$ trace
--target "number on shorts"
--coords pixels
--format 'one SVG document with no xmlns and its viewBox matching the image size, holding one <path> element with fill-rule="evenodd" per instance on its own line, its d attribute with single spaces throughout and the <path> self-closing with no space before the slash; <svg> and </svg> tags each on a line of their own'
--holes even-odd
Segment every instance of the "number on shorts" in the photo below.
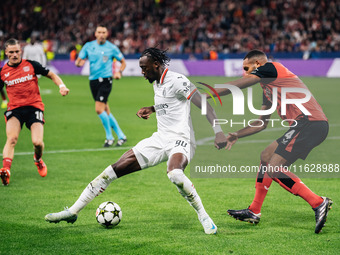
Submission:
<svg viewBox="0 0 340 255">
<path fill-rule="evenodd" d="M 287 139 L 291 139 L 293 135 L 295 132 L 295 130 L 291 130 L 291 131 L 285 134 L 285 138 Z"/>
<path fill-rule="evenodd" d="M 36 119 L 41 120 L 39 121 L 43 121 L 43 112 L 39 111 L 35 111 Z"/>
<path fill-rule="evenodd" d="M 176 146 L 175 147 L 179 146 L 186 147 L 187 146 L 187 142 L 186 142 L 182 140 L 177 140 L 176 142 Z"/>
</svg>

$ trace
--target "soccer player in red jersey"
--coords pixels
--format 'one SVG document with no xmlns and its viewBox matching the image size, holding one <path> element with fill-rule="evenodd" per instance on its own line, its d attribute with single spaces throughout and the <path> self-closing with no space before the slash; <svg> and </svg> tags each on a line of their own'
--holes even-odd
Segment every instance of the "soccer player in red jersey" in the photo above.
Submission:
<svg viewBox="0 0 340 255">
<path fill-rule="evenodd" d="M 14 155 L 14 150 L 20 132 L 24 123 L 31 132 L 31 136 L 34 147 L 34 161 L 39 173 L 44 178 L 47 174 L 47 168 L 41 157 L 44 149 L 43 134 L 44 114 L 44 106 L 39 91 L 37 75 L 40 74 L 49 78 L 59 87 L 59 91 L 62 96 L 66 96 L 70 91 L 64 84 L 60 77 L 51 71 L 41 66 L 38 62 L 26 60 L 21 57 L 22 51 L 19 42 L 15 39 L 9 39 L 5 44 L 5 53 L 8 58 L 8 62 L 0 69 L 0 91 L 5 85 L 9 101 L 5 114 L 7 139 L 3 151 L 3 166 L 0 171 L 0 174 L 3 185 L 9 184 L 11 166 Z"/>
<path fill-rule="evenodd" d="M 301 99 L 305 96 L 301 93 L 281 93 L 289 88 L 296 88 L 310 93 L 305 84 L 294 74 L 281 64 L 277 62 L 268 62 L 267 56 L 261 51 L 257 50 L 253 50 L 246 55 L 243 62 L 243 67 L 246 74 L 243 78 L 229 83 L 243 89 L 259 82 L 263 90 L 263 104 L 261 110 L 270 110 L 277 95 L 277 111 L 279 116 L 290 123 L 290 129 L 281 137 L 269 145 L 261 154 L 261 161 L 255 185 L 256 189 L 254 200 L 247 209 L 239 210 L 228 210 L 229 215 L 242 221 L 250 222 L 255 224 L 260 221 L 261 211 L 262 204 L 273 180 L 278 183 L 282 187 L 291 193 L 302 198 L 309 203 L 315 212 L 316 225 L 315 229 L 315 233 L 319 233 L 323 227 L 327 217 L 328 212 L 333 201 L 326 197 L 321 197 L 312 192 L 295 174 L 286 170 L 288 166 L 295 162 L 298 158 L 305 159 L 311 150 L 325 140 L 329 130 L 327 119 L 320 106 L 311 94 L 310 100 L 302 105 L 311 114 L 305 114 L 294 104 L 287 104 L 286 113 L 281 112 L 281 106 L 284 98 L 292 100 L 297 98 Z M 233 133 L 229 133 L 227 138 L 228 142 L 226 147 L 229 151 L 238 138 L 252 135 L 265 129 L 269 121 L 271 114 L 265 114 L 248 126 Z M 220 95 L 225 95 L 231 92 L 225 88 L 216 89 Z"/>
</svg>

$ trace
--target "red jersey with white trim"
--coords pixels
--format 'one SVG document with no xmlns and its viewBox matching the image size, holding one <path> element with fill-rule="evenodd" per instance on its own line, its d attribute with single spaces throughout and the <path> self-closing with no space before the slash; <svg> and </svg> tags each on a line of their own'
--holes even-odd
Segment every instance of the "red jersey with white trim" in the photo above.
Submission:
<svg viewBox="0 0 340 255">
<path fill-rule="evenodd" d="M 308 89 L 306 85 L 293 73 L 280 63 L 276 62 L 267 62 L 266 64 L 258 68 L 250 73 L 261 78 L 260 84 L 263 90 L 264 94 L 264 99 L 263 104 L 270 106 L 272 102 L 273 88 L 276 87 L 277 89 L 277 111 L 279 116 L 283 119 L 296 119 L 302 116 L 303 112 L 294 104 L 286 104 L 286 114 L 282 116 L 281 109 L 282 99 L 281 90 L 283 88 L 302 88 L 309 91 L 311 97 L 308 102 L 302 104 L 312 115 L 306 115 L 310 121 L 328 121 L 321 107 Z M 286 99 L 300 99 L 306 96 L 304 93 L 292 92 L 286 92 Z"/>
<path fill-rule="evenodd" d="M 39 74 L 46 76 L 48 74 L 49 70 L 43 67 L 37 62 L 23 59 L 20 64 L 13 66 L 9 66 L 7 62 L 0 70 L 0 89 L 6 86 L 7 95 L 9 100 L 7 110 L 12 110 L 20 107 L 27 106 L 32 106 L 41 110 L 44 111 L 44 105 L 41 98 L 39 89 L 38 84 L 38 79 L 36 75 Z"/>
<path fill-rule="evenodd" d="M 154 82 L 153 89 L 154 87 L 154 100 L 155 104 L 154 107 L 156 112 L 157 124 L 157 131 L 168 137 L 181 137 L 188 140 L 192 137 L 191 141 L 193 144 L 193 130 L 190 115 L 190 100 L 193 93 L 192 93 L 196 88 L 184 75 L 164 69 L 160 82 Z"/>
</svg>

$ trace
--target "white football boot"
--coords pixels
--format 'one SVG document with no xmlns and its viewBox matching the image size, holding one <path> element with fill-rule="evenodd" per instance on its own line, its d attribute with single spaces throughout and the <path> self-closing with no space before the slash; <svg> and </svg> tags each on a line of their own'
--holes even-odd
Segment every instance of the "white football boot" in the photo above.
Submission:
<svg viewBox="0 0 340 255">
<path fill-rule="evenodd" d="M 209 216 L 207 216 L 201 219 L 199 219 L 203 227 L 206 234 L 216 234 L 217 232 L 217 227 Z"/>
<path fill-rule="evenodd" d="M 45 216 L 45 220 L 51 223 L 58 223 L 61 221 L 66 221 L 67 223 L 71 223 L 73 224 L 77 219 L 77 214 L 74 214 L 70 212 L 66 207 L 65 210 L 62 211 L 57 213 L 52 213 L 48 214 Z"/>
</svg>

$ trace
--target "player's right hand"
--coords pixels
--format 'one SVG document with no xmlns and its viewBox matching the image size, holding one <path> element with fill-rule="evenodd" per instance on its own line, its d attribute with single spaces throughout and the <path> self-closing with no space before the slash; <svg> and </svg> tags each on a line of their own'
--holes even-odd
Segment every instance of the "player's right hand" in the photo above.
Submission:
<svg viewBox="0 0 340 255">
<path fill-rule="evenodd" d="M 228 133 L 227 140 L 227 144 L 226 149 L 230 150 L 233 145 L 235 144 L 238 139 L 237 133 Z"/>
<path fill-rule="evenodd" d="M 66 87 L 61 87 L 59 91 L 59 93 L 63 96 L 64 96 L 68 95 L 69 91 L 70 90 Z"/>
<path fill-rule="evenodd" d="M 140 109 L 136 114 L 139 118 L 148 119 L 153 112 L 152 107 L 144 107 Z"/>
<path fill-rule="evenodd" d="M 223 132 L 218 132 L 215 136 L 215 140 L 214 144 L 216 148 L 220 150 L 221 149 L 226 147 L 227 143 L 227 139 Z"/>
</svg>

